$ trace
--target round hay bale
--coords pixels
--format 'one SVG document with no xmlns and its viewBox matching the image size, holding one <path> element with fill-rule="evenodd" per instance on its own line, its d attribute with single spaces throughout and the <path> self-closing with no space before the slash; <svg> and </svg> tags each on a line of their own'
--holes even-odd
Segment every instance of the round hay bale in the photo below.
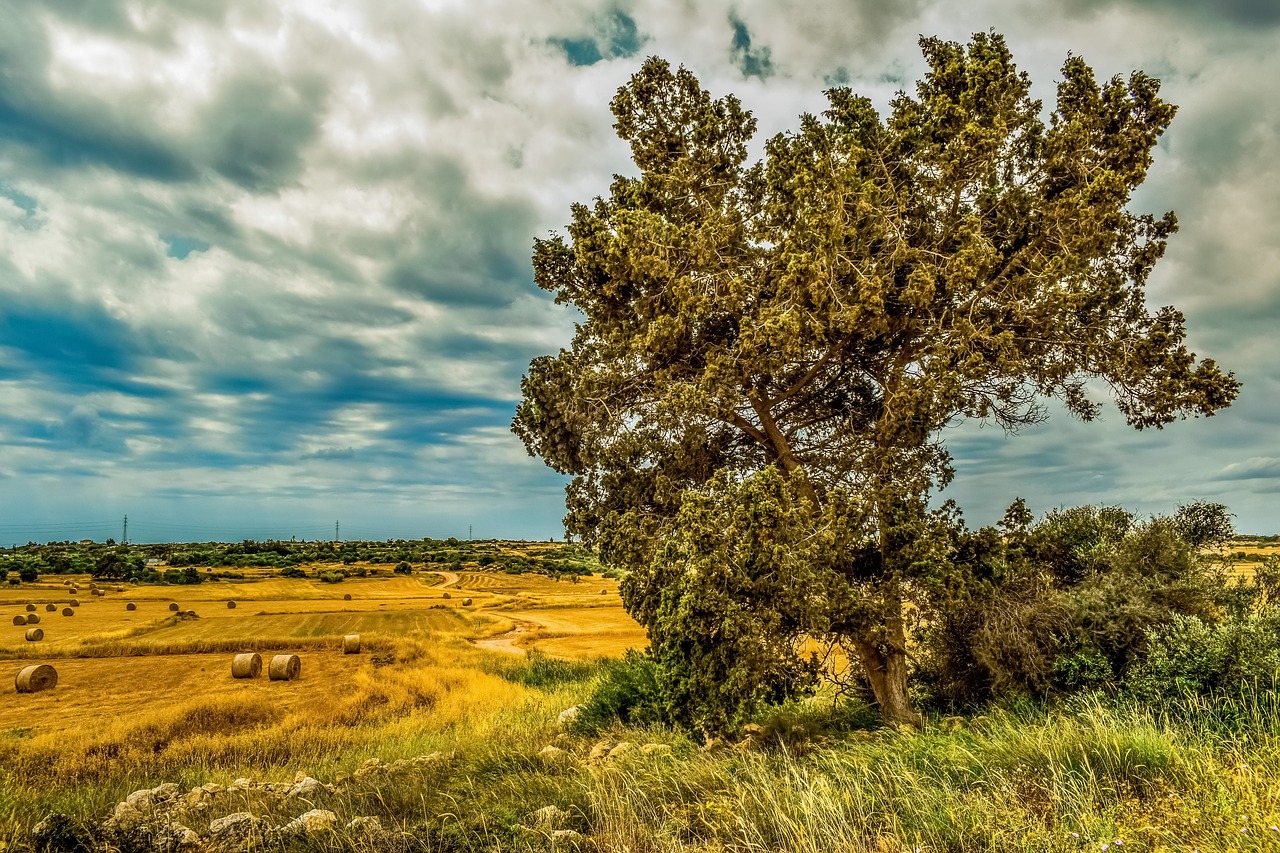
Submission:
<svg viewBox="0 0 1280 853">
<path fill-rule="evenodd" d="M 122 592 L 124 591 L 124 587 L 122 586 L 117 586 L 114 591 L 117 592 Z"/>
<path fill-rule="evenodd" d="M 39 641 L 43 639 L 44 633 L 42 629 L 38 628 L 29 628 L 25 633 L 25 641 Z"/>
<path fill-rule="evenodd" d="M 69 591 L 72 594 L 78 594 L 78 588 L 74 586 L 72 586 Z"/>
<path fill-rule="evenodd" d="M 20 693 L 32 693 L 50 689 L 56 686 L 57 680 L 56 670 L 48 664 L 26 666 L 20 670 L 15 679 L 16 690 Z"/>
<path fill-rule="evenodd" d="M 75 611 L 72 607 L 67 607 L 62 610 L 62 615 L 68 617 L 75 615 Z"/>
<path fill-rule="evenodd" d="M 262 659 L 258 653 L 244 653 L 235 655 L 232 664 L 232 678 L 256 678 L 260 676 L 262 667 Z"/>
<path fill-rule="evenodd" d="M 64 579 L 63 584 L 69 586 L 71 585 L 71 581 L 69 580 L 65 580 Z"/>
<path fill-rule="evenodd" d="M 462 606 L 467 607 L 472 606 L 472 599 L 469 597 L 467 597 L 462 600 Z"/>
<path fill-rule="evenodd" d="M 607 595 L 608 591 L 607 589 L 601 589 L 599 594 L 602 595 Z"/>
<path fill-rule="evenodd" d="M 69 602 L 69 606 L 74 608 L 79 606 L 80 602 L 76 599 L 71 599 Z"/>
<path fill-rule="evenodd" d="M 48 603 L 45 608 L 47 612 L 57 612 L 57 605 L 52 603 Z"/>
<path fill-rule="evenodd" d="M 192 610 L 188 610 L 181 613 L 181 617 L 185 619 L 194 619 L 198 618 L 196 611 Z"/>
<path fill-rule="evenodd" d="M 12 620 L 12 624 L 16 626 L 25 625 L 27 624 L 27 616 L 19 614 L 21 615 L 15 615 Z"/>
<path fill-rule="evenodd" d="M 135 602 L 128 602 L 126 605 L 126 611 L 133 611 L 137 610 Z"/>
<path fill-rule="evenodd" d="M 229 600 L 227 603 L 227 609 L 235 609 L 237 605 L 234 600 Z"/>
<path fill-rule="evenodd" d="M 297 655 L 289 654 L 273 655 L 269 665 L 268 672 L 270 680 L 294 680 L 300 676 L 300 660 Z"/>
<path fill-rule="evenodd" d="M 26 611 L 31 612 L 36 611 L 37 607 L 34 603 L 28 603 L 25 608 Z"/>
<path fill-rule="evenodd" d="M 344 635 L 342 648 L 344 654 L 359 654 L 361 649 L 361 639 L 359 634 Z"/>
<path fill-rule="evenodd" d="M 444 592 L 443 595 L 443 599 L 447 600 L 451 599 L 451 594 L 448 592 Z"/>
<path fill-rule="evenodd" d="M 36 614 L 28 614 L 26 618 L 26 623 L 29 625 L 38 624 L 40 621 L 40 617 Z"/>
<path fill-rule="evenodd" d="M 180 606 L 175 602 L 169 603 L 168 609 L 172 612 L 177 612 L 180 610 Z"/>
<path fill-rule="evenodd" d="M 91 589 L 91 595 L 96 596 L 105 596 L 105 592 L 100 589 Z"/>
<path fill-rule="evenodd" d="M 348 601 L 352 600 L 352 594 L 348 593 L 344 595 L 343 599 L 344 601 Z"/>
</svg>

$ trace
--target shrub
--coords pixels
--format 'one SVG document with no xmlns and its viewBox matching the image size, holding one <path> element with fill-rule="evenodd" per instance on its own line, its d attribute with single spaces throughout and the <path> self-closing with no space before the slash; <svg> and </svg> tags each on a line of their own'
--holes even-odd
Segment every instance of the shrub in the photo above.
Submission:
<svg viewBox="0 0 1280 853">
<path fill-rule="evenodd" d="M 1280 676 L 1280 627 L 1274 617 L 1250 615 L 1242 618 L 1231 618 L 1215 626 L 1195 616 L 1176 616 L 1167 624 L 1148 631 L 1146 653 L 1134 665 L 1124 679 L 1124 689 L 1136 698 L 1149 702 L 1157 702 L 1187 695 L 1242 695 L 1252 687 L 1273 687 Z"/>
<path fill-rule="evenodd" d="M 345 580 L 347 576 L 345 572 L 337 570 L 322 571 L 318 575 L 318 579 L 323 582 L 328 583 L 339 583 Z"/>
<path fill-rule="evenodd" d="M 295 566 L 290 566 L 280 570 L 280 576 L 287 578 L 306 578 L 307 576 L 305 571 Z"/>
<path fill-rule="evenodd" d="M 670 722 L 670 716 L 664 705 L 661 687 L 661 671 L 657 662 L 646 652 L 629 650 L 621 660 L 605 662 L 603 677 L 591 695 L 582 705 L 573 727 L 580 731 L 592 731 L 619 722 L 625 725 L 644 725 Z"/>
<path fill-rule="evenodd" d="M 409 562 L 402 560 L 396 564 L 393 571 L 399 574 L 412 574 L 412 567 Z"/>
</svg>

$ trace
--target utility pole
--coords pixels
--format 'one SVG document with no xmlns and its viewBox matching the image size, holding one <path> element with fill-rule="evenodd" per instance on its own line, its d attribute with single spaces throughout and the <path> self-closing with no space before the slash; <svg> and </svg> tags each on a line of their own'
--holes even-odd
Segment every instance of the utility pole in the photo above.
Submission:
<svg viewBox="0 0 1280 853">
<path fill-rule="evenodd" d="M 335 519 L 335 542 L 340 541 L 340 532 L 339 521 Z"/>
<path fill-rule="evenodd" d="M 473 536 L 473 529 L 471 524 L 469 524 L 468 541 L 472 540 Z"/>
<path fill-rule="evenodd" d="M 126 513 L 123 518 L 122 544 L 128 544 L 128 517 Z"/>
</svg>

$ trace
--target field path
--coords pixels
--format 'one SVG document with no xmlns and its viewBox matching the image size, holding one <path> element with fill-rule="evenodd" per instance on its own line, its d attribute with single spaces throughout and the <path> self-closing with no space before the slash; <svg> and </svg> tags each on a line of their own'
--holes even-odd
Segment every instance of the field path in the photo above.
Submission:
<svg viewBox="0 0 1280 853">
<path fill-rule="evenodd" d="M 472 644 L 477 647 L 509 654 L 526 654 L 527 650 L 518 645 L 519 641 L 525 637 L 537 633 L 546 626 L 532 619 L 520 619 L 515 621 L 515 626 L 505 633 L 491 637 L 471 640 Z"/>
<path fill-rule="evenodd" d="M 442 575 L 444 579 L 439 583 L 430 587 L 438 589 L 456 585 L 460 579 L 460 575 L 454 572 L 442 570 L 436 570 L 436 573 Z"/>
</svg>

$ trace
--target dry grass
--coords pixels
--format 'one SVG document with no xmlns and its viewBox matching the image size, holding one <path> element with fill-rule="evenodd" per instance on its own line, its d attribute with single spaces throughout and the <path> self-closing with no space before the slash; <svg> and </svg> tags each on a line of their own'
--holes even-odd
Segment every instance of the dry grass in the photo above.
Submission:
<svg viewBox="0 0 1280 853">
<path fill-rule="evenodd" d="M 284 579 L 267 570 L 248 570 L 245 581 L 213 581 L 191 586 L 128 586 L 120 593 L 109 583 L 104 597 L 84 597 L 72 618 L 50 613 L 40 622 L 46 637 L 39 645 L 24 641 L 25 627 L 0 625 L 0 661 L 14 673 L 31 661 L 51 662 L 60 672 L 60 684 L 53 694 L 25 696 L 0 708 L 0 729 L 21 728 L 35 735 L 98 727 L 194 696 L 205 701 L 256 695 L 245 691 L 266 690 L 265 684 L 230 679 L 230 657 L 238 651 L 291 652 L 305 655 L 302 680 L 279 687 L 293 692 L 265 692 L 286 716 L 295 706 L 319 707 L 325 698 L 349 697 L 351 680 L 372 659 L 385 660 L 392 649 L 423 643 L 469 652 L 468 642 L 504 633 L 518 621 L 530 628 L 519 647 L 572 657 L 618 655 L 645 642 L 642 630 L 622 609 L 617 595 L 599 596 L 602 586 L 616 591 L 616 582 L 593 579 L 581 583 L 555 582 L 542 576 L 462 572 L 456 585 L 441 589 L 440 574 L 393 575 L 384 567 L 385 575 L 330 584 L 309 579 Z M 0 590 L 0 620 L 25 612 L 26 602 L 64 604 L 70 596 L 62 577 L 49 576 L 40 583 Z M 362 655 L 341 656 L 342 636 L 361 634 Z M 184 621 L 168 610 L 170 601 L 200 616 Z M 474 607 L 463 610 L 461 590 L 474 599 Z M 87 576 L 66 578 L 87 588 Z M 127 601 L 138 603 L 135 612 L 124 609 Z"/>
</svg>

